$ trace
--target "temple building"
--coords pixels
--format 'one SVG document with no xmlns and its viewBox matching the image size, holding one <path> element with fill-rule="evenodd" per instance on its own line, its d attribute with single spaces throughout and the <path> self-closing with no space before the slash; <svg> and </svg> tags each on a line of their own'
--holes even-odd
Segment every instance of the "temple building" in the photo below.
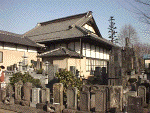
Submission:
<svg viewBox="0 0 150 113">
<path fill-rule="evenodd" d="M 94 71 L 96 71 L 96 67 L 105 67 L 106 71 L 107 74 L 109 70 L 109 69 L 112 50 L 113 48 L 117 47 L 116 45 L 109 41 L 103 38 L 100 32 L 92 15 L 91 11 L 81 14 L 74 15 L 49 21 L 38 23 L 36 27 L 25 33 L 24 36 L 26 36 L 31 40 L 37 43 L 46 45 L 45 46 L 45 50 L 39 55 L 38 56 L 42 58 L 43 62 L 49 61 L 51 65 L 56 66 L 59 68 L 65 68 L 68 70 L 73 70 L 78 71 L 80 76 L 87 78 L 94 75 Z"/>
</svg>

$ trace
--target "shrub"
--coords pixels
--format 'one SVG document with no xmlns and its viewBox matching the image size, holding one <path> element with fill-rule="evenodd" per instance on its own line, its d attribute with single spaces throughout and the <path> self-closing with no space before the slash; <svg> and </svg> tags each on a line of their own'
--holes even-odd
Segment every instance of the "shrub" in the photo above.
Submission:
<svg viewBox="0 0 150 113">
<path fill-rule="evenodd" d="M 13 74 L 11 78 L 10 76 L 10 83 L 13 87 L 14 85 L 14 84 L 18 82 L 20 80 L 22 80 L 23 83 L 30 82 L 34 85 L 33 86 L 37 87 L 41 87 L 41 84 L 39 79 L 35 79 L 30 75 L 28 74 L 30 73 L 27 73 L 23 74 L 19 72 L 14 74 Z"/>
</svg>

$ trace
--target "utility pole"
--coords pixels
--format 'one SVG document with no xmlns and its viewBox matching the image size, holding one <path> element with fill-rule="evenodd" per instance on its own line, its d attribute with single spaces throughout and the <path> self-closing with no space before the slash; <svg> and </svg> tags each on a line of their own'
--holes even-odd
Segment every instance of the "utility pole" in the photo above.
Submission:
<svg viewBox="0 0 150 113">
<path fill-rule="evenodd" d="M 114 43 L 112 42 L 119 40 L 114 38 L 116 37 L 115 34 L 116 33 L 118 32 L 115 31 L 116 27 L 114 26 L 115 24 L 113 21 L 115 20 L 113 16 L 112 15 L 108 21 L 110 22 L 109 28 L 107 29 L 109 29 L 108 33 L 110 33 L 110 36 L 107 38 L 111 38 L 111 42 Z"/>
</svg>

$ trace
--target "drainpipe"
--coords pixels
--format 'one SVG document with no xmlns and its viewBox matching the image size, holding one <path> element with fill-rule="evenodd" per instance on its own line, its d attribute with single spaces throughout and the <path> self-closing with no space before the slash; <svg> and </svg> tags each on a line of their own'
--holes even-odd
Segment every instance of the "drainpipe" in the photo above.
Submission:
<svg viewBox="0 0 150 113">
<path fill-rule="evenodd" d="M 80 37 L 80 78 L 81 76 L 81 56 L 82 52 L 81 54 L 82 50 L 82 48 L 81 45 L 82 47 L 81 39 Z"/>
</svg>

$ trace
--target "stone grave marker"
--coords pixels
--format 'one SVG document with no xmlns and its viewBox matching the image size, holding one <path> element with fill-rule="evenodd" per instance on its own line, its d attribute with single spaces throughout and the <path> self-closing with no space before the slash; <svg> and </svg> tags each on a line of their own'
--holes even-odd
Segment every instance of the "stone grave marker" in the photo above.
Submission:
<svg viewBox="0 0 150 113">
<path fill-rule="evenodd" d="M 30 106 L 32 107 L 36 107 L 36 104 L 40 102 L 40 92 L 41 88 L 32 88 L 32 102 L 30 102 Z"/>
<path fill-rule="evenodd" d="M 137 95 L 143 97 L 143 103 L 146 103 L 146 87 L 144 86 L 139 86 L 138 88 Z"/>
<path fill-rule="evenodd" d="M 80 96 L 80 111 L 90 111 L 90 92 L 86 91 L 81 91 Z"/>
<path fill-rule="evenodd" d="M 110 92 L 110 108 L 115 108 L 120 111 L 122 111 L 122 105 L 123 101 L 122 103 L 123 93 L 123 87 L 121 86 L 112 86 L 109 88 Z"/>
<path fill-rule="evenodd" d="M 83 85 L 82 87 L 82 91 L 90 91 L 91 89 L 91 85 Z"/>
<path fill-rule="evenodd" d="M 23 91 L 24 97 L 22 103 L 22 105 L 27 106 L 31 105 L 30 104 L 31 92 L 32 87 L 32 83 L 28 82 L 26 82 L 23 86 Z"/>
<path fill-rule="evenodd" d="M 69 87 L 67 90 L 67 108 L 70 109 L 75 109 L 76 111 L 77 107 L 77 88 L 75 87 Z"/>
<path fill-rule="evenodd" d="M 41 89 L 41 103 L 46 103 L 46 89 Z"/>
<path fill-rule="evenodd" d="M 4 100 L 6 96 L 6 89 L 0 89 L 0 101 L 4 101 Z"/>
<path fill-rule="evenodd" d="M 55 83 L 53 86 L 53 93 L 54 103 L 52 104 L 60 104 L 61 108 L 62 111 L 63 107 L 63 84 L 61 83 Z"/>
<path fill-rule="evenodd" d="M 95 97 L 95 111 L 98 112 L 106 112 L 107 108 L 106 110 L 106 90 L 104 89 L 100 90 L 96 90 Z"/>
<path fill-rule="evenodd" d="M 50 103 L 50 89 L 48 88 L 46 88 L 46 102 L 49 103 Z"/>
<path fill-rule="evenodd" d="M 13 88 L 11 84 L 8 84 L 6 88 L 6 97 L 9 97 L 9 104 L 14 104 L 14 99 L 13 95 L 14 93 Z"/>
<path fill-rule="evenodd" d="M 21 80 L 16 83 L 15 84 L 15 102 L 16 104 L 20 104 L 21 100 L 21 96 L 22 92 L 21 94 L 21 89 L 23 85 L 23 82 Z"/>
<path fill-rule="evenodd" d="M 130 96 L 128 98 L 128 112 L 131 113 L 143 113 L 142 102 L 142 97 L 138 97 Z"/>
</svg>

